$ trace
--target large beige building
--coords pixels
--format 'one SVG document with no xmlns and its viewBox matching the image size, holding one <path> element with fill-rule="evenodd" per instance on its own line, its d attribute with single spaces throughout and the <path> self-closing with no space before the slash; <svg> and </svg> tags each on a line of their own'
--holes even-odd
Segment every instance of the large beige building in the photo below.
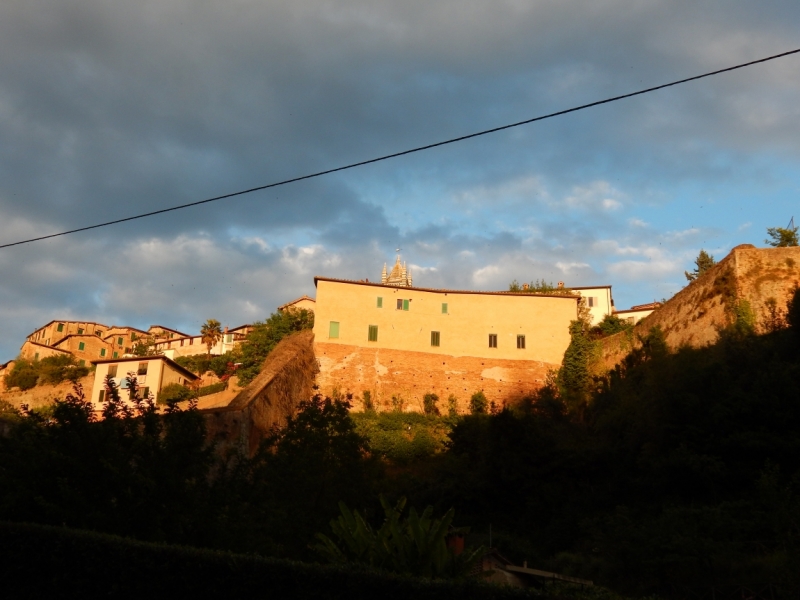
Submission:
<svg viewBox="0 0 800 600">
<path fill-rule="evenodd" d="M 425 393 L 435 393 L 443 401 L 455 397 L 459 410 L 465 411 L 471 394 L 481 391 L 492 401 L 499 405 L 530 393 L 541 386 L 549 370 L 558 366 L 570 341 L 568 326 L 578 315 L 579 296 L 448 290 L 411 287 L 411 275 L 399 259 L 391 274 L 384 271 L 381 283 L 316 277 L 314 344 L 320 370 L 317 381 L 323 394 L 352 393 L 356 407 L 367 392 L 377 406 L 421 410 Z"/>
<path fill-rule="evenodd" d="M 329 343 L 460 356 L 484 357 L 493 359 L 534 360 L 558 364 L 569 341 L 568 324 L 577 317 L 577 296 L 518 294 L 503 292 L 478 292 L 414 288 L 316 277 L 315 340 Z"/>
</svg>

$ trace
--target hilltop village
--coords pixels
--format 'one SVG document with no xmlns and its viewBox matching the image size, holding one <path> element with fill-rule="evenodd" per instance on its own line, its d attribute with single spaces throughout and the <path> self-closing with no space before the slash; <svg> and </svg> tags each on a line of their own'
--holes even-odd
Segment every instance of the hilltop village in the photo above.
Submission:
<svg viewBox="0 0 800 600">
<path fill-rule="evenodd" d="M 653 304 L 616 311 L 611 286 L 566 287 L 562 281 L 552 291 L 536 291 L 524 283 L 517 292 L 433 289 L 414 287 L 411 271 L 398 255 L 390 271 L 384 263 L 380 283 L 315 277 L 316 298 L 302 296 L 279 307 L 279 311 L 307 310 L 315 313 L 314 350 L 319 370 L 317 382 L 325 394 L 347 389 L 360 398 L 368 390 L 373 398 L 402 397 L 412 411 L 426 392 L 445 396 L 482 390 L 492 400 L 500 403 L 538 387 L 548 370 L 557 367 L 569 342 L 568 324 L 577 317 L 579 303 L 584 304 L 593 325 L 612 313 L 634 324 L 649 315 L 659 305 Z M 190 385 L 200 378 L 175 362 L 176 358 L 202 354 L 223 355 L 242 343 L 253 326 L 246 324 L 226 329 L 209 348 L 201 337 L 157 324 L 146 329 L 86 321 L 53 320 L 28 335 L 20 350 L 19 357 L 33 362 L 54 356 L 73 357 L 78 365 L 96 368 L 91 399 L 101 405 L 105 378 L 108 374 L 122 387 L 129 372 L 135 371 L 145 392 L 158 396 L 162 388 L 172 383 Z M 14 361 L 4 364 L 0 375 L 13 367 Z M 137 345 L 147 347 L 147 353 L 137 351 Z"/>
<path fill-rule="evenodd" d="M 745 245 L 736 248 L 710 271 L 718 275 L 702 277 L 685 288 L 662 307 L 658 302 L 617 310 L 610 286 L 566 286 L 563 282 L 542 289 L 523 284 L 513 291 L 488 291 L 433 289 L 414 286 L 411 272 L 399 256 L 390 270 L 384 265 L 379 282 L 348 280 L 315 276 L 316 297 L 302 296 L 277 308 L 281 312 L 306 310 L 314 314 L 313 335 L 307 337 L 305 380 L 299 388 L 307 395 L 314 385 L 325 395 L 351 394 L 354 407 L 361 410 L 365 397 L 375 406 L 423 411 L 423 397 L 427 394 L 456 399 L 459 412 L 466 411 L 469 397 L 480 390 L 489 402 L 502 406 L 530 394 L 542 386 L 549 372 L 558 369 L 570 341 L 569 326 L 581 310 L 593 326 L 612 315 L 642 331 L 658 324 L 672 347 L 712 343 L 720 325 L 724 323 L 731 297 L 746 298 L 758 316 L 767 311 L 769 298 L 784 303 L 798 279 L 796 265 L 800 258 L 797 247 L 761 249 Z M 72 356 L 78 364 L 93 368 L 91 399 L 100 408 L 106 375 L 124 388 L 128 373 L 135 372 L 144 391 L 157 397 L 166 385 L 198 386 L 210 382 L 175 361 L 183 357 L 205 354 L 223 356 L 245 341 L 253 325 L 226 328 L 209 348 L 201 337 L 157 324 L 145 329 L 84 321 L 53 320 L 30 334 L 21 347 L 19 357 L 32 361 L 54 356 Z M 270 385 L 261 378 L 254 389 L 208 398 L 200 405 L 233 406 L 260 395 Z M 629 337 L 614 336 L 603 342 L 603 360 L 609 369 L 630 350 Z M 0 377 L 14 367 L 13 360 L 0 368 Z M 136 352 L 137 344 L 146 344 L 148 352 Z M 281 366 L 274 374 L 282 376 Z"/>
</svg>

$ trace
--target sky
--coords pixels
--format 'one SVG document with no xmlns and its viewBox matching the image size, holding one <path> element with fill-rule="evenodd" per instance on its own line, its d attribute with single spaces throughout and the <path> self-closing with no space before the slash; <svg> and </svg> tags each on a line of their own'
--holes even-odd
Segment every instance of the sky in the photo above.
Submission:
<svg viewBox="0 0 800 600">
<path fill-rule="evenodd" d="M 795 0 L 570 0 L 404 0 L 268 1 L 146 0 L 130 3 L 99 0 L 4 0 L 0 5 L 0 245 L 275 182 L 505 124 L 799 48 L 800 4 Z M 618 309 L 669 297 L 687 283 L 684 275 L 702 247 L 719 259 L 740 243 L 765 246 L 766 229 L 800 218 L 800 54 L 761 65 L 389 161 L 155 217 L 0 250 L 0 363 L 15 357 L 29 332 L 56 318 L 146 327 L 156 323 L 194 334 L 209 317 L 232 327 L 267 318 L 279 305 L 304 294 L 314 296 L 314 276 L 378 280 L 384 263 L 392 264 L 398 247 L 419 287 L 479 290 L 506 290 L 510 281 L 564 281 L 568 286 L 611 285 Z"/>
</svg>

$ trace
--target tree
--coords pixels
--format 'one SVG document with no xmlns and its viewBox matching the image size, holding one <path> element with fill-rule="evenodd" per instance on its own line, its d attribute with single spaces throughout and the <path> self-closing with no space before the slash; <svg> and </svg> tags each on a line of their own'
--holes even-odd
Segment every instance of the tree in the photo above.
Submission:
<svg viewBox="0 0 800 600">
<path fill-rule="evenodd" d="M 793 247 L 798 246 L 798 227 L 793 227 L 793 218 L 792 220 L 787 228 L 782 228 L 778 227 L 772 228 L 767 228 L 768 236 L 773 239 L 764 240 L 769 245 L 775 247 Z"/>
<path fill-rule="evenodd" d="M 685 276 L 690 282 L 695 280 L 716 264 L 714 257 L 706 252 L 704 249 L 701 249 L 699 254 L 695 261 L 696 268 L 691 273 L 685 270 Z"/>
<path fill-rule="evenodd" d="M 239 384 L 243 386 L 248 384 L 260 371 L 265 360 L 268 355 L 282 339 L 295 332 L 313 328 L 314 322 L 314 313 L 305 309 L 272 313 L 266 321 L 254 323 L 252 329 L 248 334 L 246 340 L 239 346 L 237 360 L 241 364 L 237 371 Z"/>
<path fill-rule="evenodd" d="M 212 347 L 221 339 L 223 334 L 220 322 L 214 319 L 208 319 L 201 327 L 200 331 L 202 342 L 208 347 L 208 356 L 210 357 Z"/>
<path fill-rule="evenodd" d="M 434 393 L 426 393 L 423 398 L 423 410 L 426 415 L 439 415 L 440 412 L 437 406 L 437 403 L 439 399 L 438 395 Z"/>
<path fill-rule="evenodd" d="M 471 396 L 470 403 L 470 411 L 472 415 L 479 414 L 484 414 L 487 412 L 488 402 L 486 397 L 483 391 L 478 391 Z"/>
</svg>

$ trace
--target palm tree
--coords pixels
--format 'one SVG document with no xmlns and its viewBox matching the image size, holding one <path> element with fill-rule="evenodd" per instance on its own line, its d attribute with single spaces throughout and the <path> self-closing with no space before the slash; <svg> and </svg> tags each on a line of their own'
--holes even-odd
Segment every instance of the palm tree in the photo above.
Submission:
<svg viewBox="0 0 800 600">
<path fill-rule="evenodd" d="M 208 357 L 210 357 L 211 348 L 221 339 L 223 334 L 220 322 L 214 319 L 209 319 L 200 327 L 200 331 L 202 342 L 208 347 Z"/>
</svg>

